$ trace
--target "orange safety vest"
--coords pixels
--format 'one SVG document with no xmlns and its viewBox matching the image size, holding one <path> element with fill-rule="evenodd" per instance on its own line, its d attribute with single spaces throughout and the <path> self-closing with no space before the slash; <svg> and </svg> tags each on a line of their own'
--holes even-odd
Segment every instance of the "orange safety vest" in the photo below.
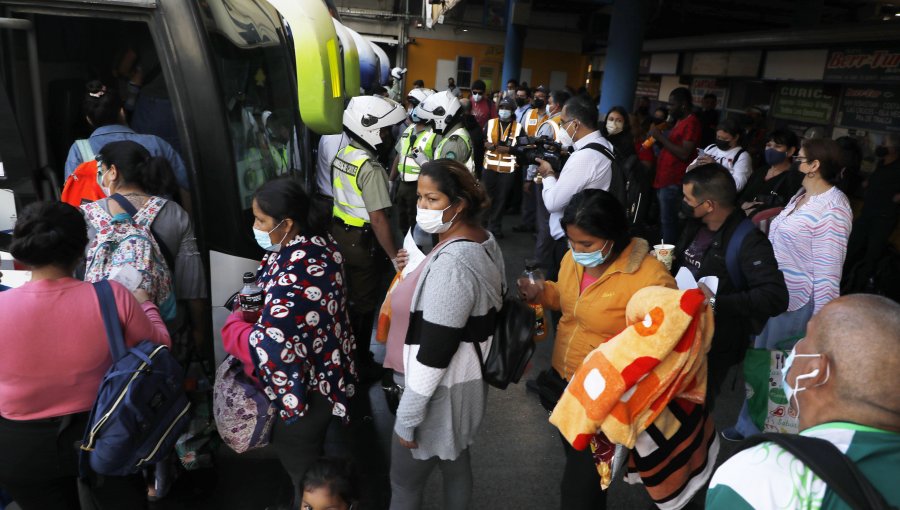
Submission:
<svg viewBox="0 0 900 510">
<path fill-rule="evenodd" d="M 516 139 L 521 133 L 521 125 L 514 121 L 511 121 L 501 134 L 499 118 L 494 118 L 489 121 L 487 127 L 487 138 L 490 143 L 496 146 L 502 142 L 506 142 L 512 137 L 511 147 L 516 144 Z M 516 167 L 516 160 L 515 156 L 508 154 L 502 154 L 489 150 L 485 152 L 484 165 L 485 169 L 503 173 L 510 173 L 514 171 Z"/>
<path fill-rule="evenodd" d="M 534 137 L 536 134 L 539 126 L 546 117 L 544 113 L 535 108 L 531 108 L 526 113 L 523 119 L 525 132 L 530 137 Z"/>
</svg>

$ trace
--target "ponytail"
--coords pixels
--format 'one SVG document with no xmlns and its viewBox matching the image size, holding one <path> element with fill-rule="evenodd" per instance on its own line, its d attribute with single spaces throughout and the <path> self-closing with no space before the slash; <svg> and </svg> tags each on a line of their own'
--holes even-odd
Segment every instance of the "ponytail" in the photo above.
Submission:
<svg viewBox="0 0 900 510">
<path fill-rule="evenodd" d="M 109 166 L 115 165 L 123 183 L 137 186 L 146 193 L 157 196 L 175 196 L 177 192 L 176 180 L 171 165 L 165 158 L 152 156 L 142 145 L 129 140 L 108 143 L 100 150 L 99 157 L 101 161 Z"/>
<path fill-rule="evenodd" d="M 86 83 L 86 92 L 82 104 L 83 114 L 88 117 L 94 128 L 116 124 L 121 121 L 120 114 L 123 103 L 118 93 L 115 88 L 109 89 L 101 82 L 97 80 Z"/>
</svg>

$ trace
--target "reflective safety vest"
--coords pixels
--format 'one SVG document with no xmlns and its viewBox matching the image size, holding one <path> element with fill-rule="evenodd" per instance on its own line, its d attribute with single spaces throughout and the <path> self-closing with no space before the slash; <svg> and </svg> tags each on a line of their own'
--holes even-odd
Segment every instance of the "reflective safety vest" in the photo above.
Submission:
<svg viewBox="0 0 900 510">
<path fill-rule="evenodd" d="M 530 137 L 534 137 L 536 134 L 539 126 L 546 117 L 544 113 L 535 108 L 531 108 L 523 115 L 523 127 L 526 133 Z"/>
<path fill-rule="evenodd" d="M 418 133 L 415 132 L 416 127 L 414 123 L 404 130 L 401 136 L 401 150 L 399 156 L 400 157 L 397 168 L 400 176 L 400 180 L 404 182 L 417 182 L 420 171 L 420 166 L 413 156 L 415 148 L 429 160 L 434 160 L 434 144 L 437 138 L 437 134 L 430 128 L 423 130 Z M 411 139 L 415 139 L 415 145 L 411 148 Z"/>
<path fill-rule="evenodd" d="M 542 129 L 544 125 L 548 125 L 552 128 L 553 132 L 553 141 L 559 141 L 560 125 L 559 121 L 561 116 L 561 111 L 544 120 L 539 126 L 536 132 L 538 132 Z"/>
<path fill-rule="evenodd" d="M 464 127 L 461 125 L 447 134 L 439 143 L 435 151 L 436 154 L 443 156 L 444 153 L 443 148 L 447 141 L 448 141 L 455 136 L 462 140 L 466 144 L 468 151 L 467 161 L 461 161 L 470 172 L 474 174 L 475 169 L 472 144 L 470 135 Z M 459 155 L 456 155 L 456 160 L 459 161 Z"/>
<path fill-rule="evenodd" d="M 510 122 L 505 129 L 501 131 L 501 123 L 497 117 L 489 121 L 487 125 L 487 141 L 496 146 L 502 143 L 509 146 L 514 146 L 518 137 L 521 133 L 521 125 L 514 121 Z M 514 171 L 516 166 L 516 160 L 515 156 L 508 154 L 502 154 L 488 150 L 485 153 L 484 164 L 484 168 L 490 170 L 502 173 L 509 173 Z"/>
<path fill-rule="evenodd" d="M 332 164 L 334 206 L 333 207 L 333 216 L 341 220 L 349 226 L 362 227 L 370 223 L 370 218 L 364 202 L 361 189 L 358 185 L 357 178 L 362 166 L 373 157 L 368 151 L 349 145 L 338 151 Z"/>
</svg>

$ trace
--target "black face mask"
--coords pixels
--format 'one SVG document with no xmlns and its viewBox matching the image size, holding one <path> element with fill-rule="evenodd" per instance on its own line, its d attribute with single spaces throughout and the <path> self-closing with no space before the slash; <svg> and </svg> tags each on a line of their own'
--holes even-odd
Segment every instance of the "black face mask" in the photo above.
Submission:
<svg viewBox="0 0 900 510">
<path fill-rule="evenodd" d="M 522 107 L 523 106 L 527 103 L 527 99 L 525 98 L 521 98 L 517 97 L 515 100 L 515 102 L 518 107 Z"/>
<path fill-rule="evenodd" d="M 690 220 L 699 220 L 699 218 L 695 218 L 694 213 L 696 208 L 703 204 L 703 201 L 695 207 L 693 207 L 686 202 L 682 200 L 681 205 L 681 212 L 684 217 Z"/>
<path fill-rule="evenodd" d="M 887 156 L 889 151 L 887 147 L 883 146 L 879 146 L 874 150 L 874 154 L 876 158 L 883 158 Z"/>
<path fill-rule="evenodd" d="M 534 99 L 532 103 L 532 106 L 537 109 L 543 109 L 546 105 L 546 104 L 545 100 L 541 99 Z"/>
<path fill-rule="evenodd" d="M 718 149 L 722 151 L 727 151 L 732 149 L 732 148 L 729 141 L 722 140 L 720 139 L 716 139 L 715 144 Z"/>
</svg>

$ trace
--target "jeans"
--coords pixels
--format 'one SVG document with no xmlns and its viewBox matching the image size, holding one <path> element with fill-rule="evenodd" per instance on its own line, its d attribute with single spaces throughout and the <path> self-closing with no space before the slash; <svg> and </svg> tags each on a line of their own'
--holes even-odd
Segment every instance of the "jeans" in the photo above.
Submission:
<svg viewBox="0 0 900 510">
<path fill-rule="evenodd" d="M 488 224 L 489 230 L 496 233 L 502 232 L 502 221 L 505 210 L 508 204 L 514 187 L 517 182 L 514 173 L 501 173 L 491 170 L 485 170 L 483 177 L 485 187 L 491 201 Z"/>
<path fill-rule="evenodd" d="M 455 460 L 443 460 L 437 457 L 432 457 L 426 460 L 414 459 L 409 449 L 401 445 L 396 435 L 392 441 L 391 464 L 391 480 L 392 494 L 390 510 L 415 510 L 421 508 L 424 487 L 434 467 L 439 467 L 443 476 L 443 509 L 448 510 L 466 510 L 470 505 L 473 484 L 473 480 L 469 450 L 465 449 Z"/>
<path fill-rule="evenodd" d="M 679 234 L 678 229 L 680 204 L 682 200 L 682 189 L 681 185 L 669 185 L 657 190 L 660 212 L 660 223 L 664 242 L 668 244 L 676 244 Z"/>
</svg>

